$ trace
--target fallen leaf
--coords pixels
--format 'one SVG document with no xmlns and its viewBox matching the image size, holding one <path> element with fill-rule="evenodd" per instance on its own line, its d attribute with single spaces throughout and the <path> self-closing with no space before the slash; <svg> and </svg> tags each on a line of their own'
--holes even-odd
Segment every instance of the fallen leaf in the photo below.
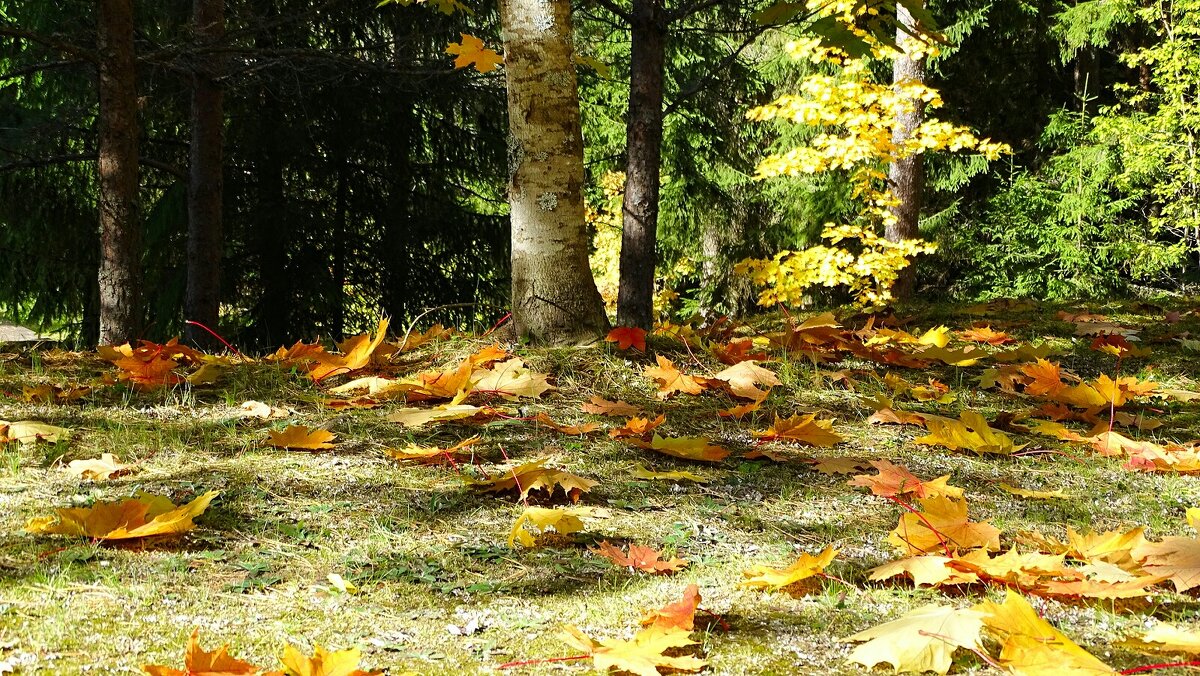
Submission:
<svg viewBox="0 0 1200 676">
<path fill-rule="evenodd" d="M 1115 645 L 1151 654 L 1176 653 L 1200 654 L 1200 632 L 1192 629 L 1187 629 L 1166 623 L 1159 623 L 1149 630 L 1139 635 L 1128 636 Z"/>
<path fill-rule="evenodd" d="M 181 533 L 194 528 L 193 519 L 203 513 L 219 492 L 211 491 L 178 508 L 167 499 L 160 496 L 146 495 L 117 502 L 98 502 L 91 507 L 58 509 L 55 516 L 34 518 L 24 528 L 31 533 L 81 536 L 101 540 L 120 540 Z"/>
<path fill-rule="evenodd" d="M 606 342 L 616 342 L 619 349 L 624 350 L 628 349 L 632 347 L 642 352 L 646 352 L 646 330 L 634 327 L 616 327 L 611 330 L 605 338 Z"/>
<path fill-rule="evenodd" d="M 1029 676 L 1075 676 L 1113 674 L 1117 672 L 1080 647 L 1041 618 L 1038 614 L 1019 593 L 1008 588 L 1004 604 L 987 601 L 972 608 L 982 613 L 985 625 L 1002 643 L 999 662 L 1011 672 Z"/>
<path fill-rule="evenodd" d="M 919 515 L 905 510 L 898 525 L 889 535 L 888 542 L 909 554 L 921 554 L 935 552 L 943 552 L 946 548 L 962 550 L 980 547 L 990 550 L 999 550 L 999 530 L 986 522 L 978 523 L 969 521 L 967 517 L 967 504 L 965 500 L 942 497 L 934 497 L 917 500 L 921 508 Z"/>
<path fill-rule="evenodd" d="M 761 400 L 752 402 L 718 411 L 718 416 L 739 419 L 750 413 L 760 410 L 762 404 Z"/>
<path fill-rule="evenodd" d="M 829 545 L 821 554 L 814 557 L 806 552 L 801 554 L 798 560 L 786 568 L 778 569 L 763 565 L 756 565 L 742 573 L 747 578 L 738 585 L 745 587 L 779 589 L 792 585 L 821 573 L 837 555 L 838 551 Z"/>
<path fill-rule="evenodd" d="M 696 584 L 690 584 L 685 590 L 681 599 L 668 604 L 660 609 L 647 612 L 640 621 L 641 626 L 651 626 L 663 629 L 679 628 L 691 632 L 694 627 L 694 615 L 702 599 Z"/>
<path fill-rule="evenodd" d="M 725 345 L 712 345 L 711 350 L 716 358 L 723 363 L 730 365 L 749 360 L 764 361 L 768 358 L 765 352 L 750 353 L 754 346 L 754 340 L 750 338 L 734 338 Z"/>
<path fill-rule="evenodd" d="M 594 553 L 607 559 L 619 567 L 628 567 L 645 572 L 654 573 L 676 572 L 687 566 L 688 562 L 678 558 L 674 558 L 667 560 L 662 559 L 662 554 L 650 547 L 634 544 L 629 544 L 627 553 L 606 541 L 602 541 L 596 549 L 592 550 Z"/>
<path fill-rule="evenodd" d="M 1023 448 L 1025 444 L 1017 445 L 1005 434 L 990 427 L 985 419 L 977 412 L 965 410 L 960 413 L 960 420 L 930 417 L 925 420 L 929 434 L 915 439 L 917 444 L 942 446 L 954 450 L 970 450 L 980 454 L 987 453 L 1009 455 Z"/>
<path fill-rule="evenodd" d="M 333 652 L 326 651 L 319 646 L 315 646 L 314 653 L 311 657 L 305 655 L 297 648 L 289 644 L 280 659 L 289 676 L 379 676 L 383 671 L 364 671 L 357 668 L 361 658 L 361 652 L 356 648 Z"/>
<path fill-rule="evenodd" d="M 638 631 L 631 640 L 605 639 L 594 641 L 574 627 L 564 626 L 564 640 L 592 657 L 595 670 L 606 672 L 612 668 L 642 676 L 660 676 L 659 667 L 688 672 L 697 671 L 707 665 L 706 661 L 690 656 L 671 656 L 664 654 L 668 651 L 697 644 L 690 636 L 690 630 L 675 628 L 665 629 L 653 626 Z"/>
<path fill-rule="evenodd" d="M 445 449 L 436 446 L 430 447 L 420 447 L 413 445 L 400 449 L 390 449 L 386 451 L 389 456 L 396 460 L 404 462 L 429 463 L 448 463 L 453 464 L 455 457 L 463 454 L 465 449 L 481 441 L 481 437 L 474 436 Z"/>
<path fill-rule="evenodd" d="M 284 418 L 288 416 L 288 411 L 284 409 L 274 407 L 262 402 L 252 400 L 248 400 L 240 406 L 241 417 L 246 418 L 252 417 L 261 419 Z"/>
<path fill-rule="evenodd" d="M 334 355 L 324 351 L 314 352 L 310 355 L 316 362 L 307 375 L 316 383 L 334 375 L 344 375 L 366 367 L 371 363 L 373 353 L 384 341 L 389 324 L 389 319 L 381 319 L 378 324 L 374 338 L 367 334 L 358 335 L 342 342 L 339 347 L 344 354 Z"/>
<path fill-rule="evenodd" d="M 659 383 L 657 398 L 665 400 L 677 392 L 682 392 L 687 394 L 698 395 L 705 389 L 694 377 L 681 373 L 670 360 L 660 355 L 656 355 L 658 367 L 646 367 L 643 374 Z"/>
<path fill-rule="evenodd" d="M 110 453 L 105 453 L 99 458 L 74 460 L 67 465 L 66 470 L 70 473 L 82 479 L 90 479 L 94 481 L 107 480 L 130 472 L 137 465 L 120 463 L 118 457 Z"/>
<path fill-rule="evenodd" d="M 636 464 L 633 471 L 633 476 L 640 479 L 682 481 L 684 480 L 699 483 L 707 483 L 711 480 L 686 471 L 676 471 L 658 472 L 649 470 L 640 464 Z"/>
<path fill-rule="evenodd" d="M 647 442 L 633 438 L 631 442 L 640 447 L 656 451 L 676 457 L 691 460 L 709 462 L 718 462 L 726 458 L 730 452 L 726 449 L 720 446 L 712 444 L 706 439 L 702 437 L 665 438 L 655 433 L 651 441 Z"/>
<path fill-rule="evenodd" d="M 69 429 L 35 421 L 27 421 L 9 422 L 0 420 L 0 443 L 16 441 L 23 445 L 34 444 L 41 440 L 51 443 L 56 443 L 69 437 L 73 431 Z"/>
<path fill-rule="evenodd" d="M 869 580 L 876 581 L 888 579 L 901 575 L 908 575 L 916 585 L 930 585 L 934 586 L 945 585 L 971 584 L 978 581 L 978 576 L 973 573 L 952 568 L 947 565 L 953 558 L 937 555 L 919 555 L 890 562 L 876 567 L 870 570 Z"/>
<path fill-rule="evenodd" d="M 542 491 L 546 498 L 550 498 L 559 487 L 572 502 L 577 502 L 581 494 L 590 491 L 598 482 L 581 477 L 566 471 L 544 467 L 545 458 L 523 464 L 505 471 L 494 478 L 486 480 L 465 479 L 481 491 L 497 493 L 517 491 L 519 500 L 525 501 L 531 491 Z"/>
<path fill-rule="evenodd" d="M 588 422 L 581 425 L 563 425 L 554 421 L 547 413 L 541 412 L 535 418 L 536 422 L 567 435 L 585 435 L 599 430 L 599 424 L 592 422 Z"/>
<path fill-rule="evenodd" d="M 962 489 L 948 485 L 949 474 L 929 482 L 923 482 L 904 467 L 885 460 L 874 460 L 869 463 L 878 471 L 877 475 L 857 475 L 848 483 L 853 486 L 860 486 L 869 488 L 873 494 L 886 497 L 910 494 L 918 498 L 946 495 L 950 497 L 961 497 L 963 493 Z"/>
<path fill-rule="evenodd" d="M 396 409 L 387 419 L 388 421 L 398 423 L 407 427 L 421 427 L 432 422 L 439 422 L 456 420 L 473 419 L 494 414 L 497 409 L 461 404 L 437 407 L 432 409 L 410 408 Z"/>
<path fill-rule="evenodd" d="M 593 414 L 611 416 L 636 416 L 641 413 L 640 409 L 622 400 L 614 402 L 610 401 L 598 396 L 592 396 L 589 401 L 584 403 L 581 407 L 584 412 Z"/>
<path fill-rule="evenodd" d="M 269 438 L 266 444 L 273 447 L 303 450 L 326 450 L 334 448 L 334 444 L 330 443 L 336 436 L 335 434 L 323 429 L 316 429 L 301 425 L 294 425 L 281 430 L 268 430 Z"/>
<path fill-rule="evenodd" d="M 520 542 L 523 546 L 532 547 L 536 544 L 536 540 L 552 528 L 560 536 L 582 531 L 584 527 L 581 517 L 589 515 L 592 511 L 587 508 L 556 508 L 526 507 L 518 517 L 511 528 L 508 543 L 510 549 L 515 542 Z M 526 528 L 532 528 L 535 532 L 531 533 Z"/>
<path fill-rule="evenodd" d="M 945 674 L 951 669 L 954 653 L 961 648 L 976 651 L 982 650 L 980 634 L 983 627 L 983 613 L 972 609 L 958 609 L 948 606 L 928 605 L 912 611 L 897 619 L 855 634 L 842 640 L 856 642 L 867 641 L 852 650 L 846 660 L 871 668 L 880 663 L 890 664 L 896 671 L 922 673 L 928 671 Z"/>
<path fill-rule="evenodd" d="M 1130 552 L 1133 559 L 1139 562 L 1147 573 L 1159 575 L 1167 575 L 1177 591 L 1182 592 L 1200 585 L 1200 540 L 1195 537 L 1167 537 L 1158 543 L 1144 541 L 1135 546 Z"/>
<path fill-rule="evenodd" d="M 1005 332 L 1000 331 L 996 331 L 988 325 L 983 325 L 962 331 L 959 335 L 964 340 L 975 342 L 984 343 L 996 346 L 1016 342 L 1014 338 Z"/>
<path fill-rule="evenodd" d="M 515 400 L 520 397 L 536 398 L 552 388 L 547 381 L 547 374 L 538 373 L 526 368 L 523 361 L 515 357 L 506 361 L 497 363 L 487 370 L 475 371 L 471 377 L 475 392 L 482 393 L 495 394 L 507 400 Z"/>
<path fill-rule="evenodd" d="M 734 396 L 760 402 L 767 397 L 767 391 L 758 389 L 758 384 L 769 388 L 781 384 L 774 372 L 756 365 L 754 361 L 748 360 L 731 366 L 716 374 L 714 378 L 726 383 Z"/>
<path fill-rule="evenodd" d="M 812 446 L 825 447 L 832 446 L 843 441 L 841 436 L 832 431 L 833 420 L 816 420 L 817 413 L 805 415 L 796 414 L 786 419 L 781 419 L 776 415 L 773 426 L 762 432 L 753 432 L 754 436 L 762 439 L 798 441 Z"/>
<path fill-rule="evenodd" d="M 143 665 L 142 669 L 149 676 L 285 676 L 281 671 L 266 671 L 262 668 L 246 662 L 238 660 L 228 655 L 228 645 L 224 645 L 212 652 L 206 652 L 199 645 L 199 631 L 197 627 L 190 636 L 185 655 L 184 669 L 180 670 L 160 665 Z"/>
<path fill-rule="evenodd" d="M 635 437 L 644 439 L 650 432 L 664 423 L 666 419 L 664 415 L 660 414 L 657 418 L 653 419 L 635 417 L 628 420 L 623 426 L 615 428 L 609 430 L 609 436 L 615 439 Z"/>
</svg>

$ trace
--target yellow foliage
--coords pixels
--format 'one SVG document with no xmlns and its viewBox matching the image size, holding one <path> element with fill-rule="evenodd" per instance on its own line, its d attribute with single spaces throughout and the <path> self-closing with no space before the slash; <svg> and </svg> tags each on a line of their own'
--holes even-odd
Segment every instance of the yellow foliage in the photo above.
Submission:
<svg viewBox="0 0 1200 676">
<path fill-rule="evenodd" d="M 848 172 L 854 197 L 862 203 L 862 213 L 853 225 L 826 224 L 822 237 L 830 242 L 799 251 L 782 251 L 771 259 L 743 260 L 734 270 L 749 275 L 755 284 L 766 288 L 759 297 L 760 305 L 789 304 L 804 300 L 806 290 L 814 286 L 847 286 L 864 306 L 888 303 L 893 284 L 914 255 L 933 252 L 934 244 L 918 240 L 891 242 L 877 235 L 879 228 L 896 222 L 892 209 L 900 203 L 887 184 L 886 165 L 929 151 L 972 151 L 992 160 L 1011 150 L 1006 145 L 975 137 L 968 128 L 928 118 L 905 139 L 897 141 L 895 132 L 901 116 L 917 108 L 936 109 L 943 103 L 938 92 L 918 82 L 882 83 L 871 81 L 868 57 L 855 58 L 836 48 L 822 46 L 816 38 L 789 43 L 786 50 L 793 58 L 836 66 L 835 72 L 814 74 L 801 81 L 798 94 L 783 96 L 774 102 L 748 111 L 747 118 L 757 121 L 784 120 L 821 129 L 807 145 L 765 158 L 757 167 L 757 178 L 805 175 L 837 170 Z M 848 0 L 808 4 L 823 16 L 835 16 L 873 47 L 873 59 L 893 59 L 904 55 L 853 26 L 855 15 L 876 10 Z M 936 47 L 924 41 L 905 41 L 908 56 L 917 59 L 936 54 Z M 853 247 L 836 246 L 844 240 L 857 240 Z"/>
<path fill-rule="evenodd" d="M 622 206 L 626 176 L 624 172 L 607 172 L 600 177 L 599 183 L 604 195 L 603 201 L 598 205 L 587 205 L 585 215 L 586 221 L 594 230 L 592 245 L 593 251 L 590 257 L 590 265 L 598 288 L 607 308 L 611 311 L 615 311 L 619 286 L 619 261 L 622 236 Z"/>
</svg>

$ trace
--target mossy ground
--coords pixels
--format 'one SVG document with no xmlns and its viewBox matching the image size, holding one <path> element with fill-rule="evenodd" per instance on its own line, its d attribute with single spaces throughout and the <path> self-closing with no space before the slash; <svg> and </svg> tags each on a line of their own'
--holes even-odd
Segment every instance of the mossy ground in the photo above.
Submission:
<svg viewBox="0 0 1200 676">
<path fill-rule="evenodd" d="M 366 667 L 424 674 L 493 672 L 503 662 L 571 655 L 557 635 L 560 624 L 573 624 L 595 637 L 629 636 L 643 610 L 675 600 L 689 582 L 700 585 L 706 610 L 720 617 L 698 632 L 712 674 L 860 673 L 843 662 L 849 647 L 838 639 L 931 602 L 969 605 L 999 590 L 972 587 L 964 594 L 865 581 L 867 569 L 898 556 L 885 539 L 901 515 L 899 507 L 802 464 L 738 459 L 775 413 L 823 411 L 847 441 L 833 449 L 800 449 L 807 453 L 892 459 L 926 479 L 945 474 L 967 491 L 973 519 L 990 521 L 1004 531 L 1147 527 L 1152 537 L 1189 534 L 1183 510 L 1200 504 L 1200 478 L 1128 472 L 1115 460 L 1036 437 L 1020 437 L 1033 448 L 1065 452 L 982 458 L 914 444 L 916 428 L 868 425 L 864 397 L 887 390 L 879 381 L 861 374 L 853 393 L 821 376 L 819 371 L 847 367 L 886 372 L 882 366 L 856 362 L 816 367 L 801 358 L 770 363 L 783 381 L 760 412 L 740 422 L 716 416 L 731 401 L 724 395 L 683 396 L 660 402 L 641 370 L 661 353 L 686 366 L 693 357 L 681 342 L 653 338 L 647 355 L 613 349 L 516 350 L 534 369 L 552 374 L 558 390 L 510 406 L 516 418 L 548 411 L 559 423 L 598 420 L 578 407 L 594 394 L 667 414 L 666 433 L 707 436 L 736 453 L 718 465 L 700 464 L 654 455 L 602 436 L 568 437 L 522 420 L 502 420 L 480 427 L 449 423 L 411 431 L 384 420 L 388 408 L 334 412 L 320 406 L 318 389 L 299 374 L 268 364 L 238 366 L 214 386 L 141 393 L 105 386 L 80 403 L 47 407 L 23 402 L 22 386 L 92 380 L 113 367 L 93 356 L 24 350 L 0 355 L 0 419 L 41 420 L 76 430 L 68 443 L 5 447 L 0 456 L 0 661 L 24 673 L 133 673 L 146 663 L 180 665 L 187 636 L 198 626 L 206 647 L 228 642 L 237 657 L 271 666 L 284 643 L 362 648 Z M 449 467 L 399 466 L 382 451 L 411 443 L 449 445 L 479 433 L 477 465 L 492 472 L 504 462 L 543 459 L 601 483 L 581 503 L 598 509 L 586 532 L 531 549 L 507 547 L 508 529 L 522 508 L 512 500 L 475 492 Z M 183 500 L 213 489 L 223 493 L 184 538 L 115 547 L 25 533 L 25 521 L 63 507 L 150 491 Z M 1194 597 L 1163 591 L 1139 602 L 1039 603 L 1049 620 L 1118 669 L 1155 661 L 1111 646 L 1123 632 L 1154 619 L 1193 623 L 1200 608 Z M 1066 350 L 1062 365 L 1085 378 L 1112 371 L 1114 358 L 1094 352 L 1045 305 L 981 318 L 963 308 L 926 308 L 913 311 L 911 327 L 965 327 L 982 318 L 1026 341 L 1053 340 Z M 1163 312 L 1189 305 L 1088 305 L 1089 309 L 1138 326 L 1153 355 L 1124 362 L 1122 371 L 1196 390 L 1194 358 L 1167 334 L 1200 330 L 1195 316 L 1168 326 Z M 800 551 L 817 552 L 829 544 L 842 550 L 824 579 L 801 595 L 738 588 L 742 570 L 755 563 L 789 564 Z M 937 376 L 958 395 L 951 405 L 904 405 L 954 416 L 965 406 L 991 415 L 1024 406 L 1020 400 L 976 388 L 979 367 L 895 371 L 914 382 Z M 692 565 L 676 576 L 652 577 L 615 568 L 588 551 L 602 539 L 651 545 L 686 558 Z M 265 447 L 266 429 L 293 423 L 325 426 L 339 435 L 334 452 L 305 453 Z M 63 471 L 60 463 L 107 452 L 139 465 L 139 472 L 104 483 L 82 482 Z M 406 355 L 405 373 L 442 367 L 490 342 L 457 337 Z M 1200 407 L 1176 403 L 1156 406 L 1165 425 L 1144 437 L 1185 441 L 1200 436 Z M 686 469 L 711 479 L 704 485 L 636 480 L 629 471 L 638 462 L 659 470 Z M 285 421 L 244 420 L 238 406 L 249 398 L 296 410 Z M 1069 492 L 1071 500 L 1029 501 L 999 490 L 997 482 Z M 587 662 L 553 662 L 520 667 L 515 673 L 584 673 Z M 337 591 L 326 578 L 334 572 L 361 588 L 356 596 Z M 693 346 L 695 355 L 711 370 L 718 364 Z"/>
</svg>

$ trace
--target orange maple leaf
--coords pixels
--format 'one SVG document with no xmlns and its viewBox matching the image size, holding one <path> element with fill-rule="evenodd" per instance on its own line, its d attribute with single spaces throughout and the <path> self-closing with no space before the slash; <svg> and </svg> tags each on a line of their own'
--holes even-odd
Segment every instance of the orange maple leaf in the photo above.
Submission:
<svg viewBox="0 0 1200 676">
<path fill-rule="evenodd" d="M 661 399 L 666 399 L 676 392 L 682 392 L 695 395 L 699 394 L 706 388 L 696 378 L 681 373 L 670 360 L 660 355 L 656 355 L 658 367 L 646 367 L 644 371 L 645 375 L 658 382 L 659 386 L 657 397 Z"/>
<path fill-rule="evenodd" d="M 880 472 L 876 475 L 856 475 L 848 484 L 869 488 L 873 494 L 881 496 L 894 496 L 910 494 L 918 498 L 930 497 L 938 495 L 948 495 L 952 497 L 962 497 L 962 490 L 947 485 L 949 474 L 929 482 L 924 482 L 911 473 L 908 469 L 885 460 L 873 460 L 870 464 Z"/>
<path fill-rule="evenodd" d="M 640 621 L 642 626 L 652 626 L 664 629 L 678 628 L 691 632 L 694 627 L 694 615 L 702 599 L 696 584 L 690 584 L 685 590 L 681 599 L 668 604 L 660 609 L 648 611 Z"/>
<path fill-rule="evenodd" d="M 732 339 L 727 345 L 714 345 L 711 349 L 715 357 L 723 363 L 733 365 L 743 361 L 764 361 L 768 358 L 767 354 L 762 352 L 754 353 L 750 352 L 754 344 L 751 338 Z"/>
<path fill-rule="evenodd" d="M 556 422 L 547 414 L 543 412 L 535 416 L 535 421 L 540 424 L 548 427 L 564 434 L 573 435 L 585 435 L 598 430 L 600 426 L 594 422 L 588 422 L 581 425 L 564 425 Z"/>
<path fill-rule="evenodd" d="M 676 572 L 687 566 L 688 562 L 678 558 L 663 560 L 661 552 L 657 551 L 650 547 L 631 543 L 628 547 L 628 554 L 607 541 L 602 541 L 596 549 L 592 550 L 594 553 L 607 559 L 619 567 L 628 567 L 645 572 L 654 573 L 661 573 Z"/>
<path fill-rule="evenodd" d="M 606 342 L 616 342 L 619 349 L 625 350 L 633 347 L 642 352 L 646 352 L 646 330 L 635 327 L 622 327 L 613 328 L 607 335 L 605 339 Z"/>
<path fill-rule="evenodd" d="M 503 57 L 493 50 L 485 48 L 482 40 L 469 34 L 461 33 L 461 43 L 449 43 L 446 50 L 448 54 L 457 55 L 454 64 L 456 69 L 465 68 L 473 64 L 478 72 L 485 73 L 495 70 L 503 61 Z"/>
<path fill-rule="evenodd" d="M 193 631 L 189 640 L 185 656 L 185 668 L 180 670 L 160 665 L 143 665 L 142 669 L 150 676 L 284 676 L 282 671 L 266 671 L 262 668 L 234 658 L 228 654 L 228 645 L 224 645 L 212 652 L 204 651 L 199 644 L 199 628 Z"/>
<path fill-rule="evenodd" d="M 989 325 L 978 326 L 973 327 L 960 333 L 960 337 L 968 341 L 984 343 L 997 346 L 1009 343 L 1016 342 L 1014 338 L 1005 332 L 993 330 Z"/>
<path fill-rule="evenodd" d="M 661 414 L 654 419 L 635 417 L 629 418 L 623 426 L 615 428 L 609 430 L 609 436 L 615 439 L 635 437 L 644 439 L 650 432 L 664 423 L 666 419 L 664 414 Z"/>
<path fill-rule="evenodd" d="M 832 420 L 816 420 L 816 412 L 803 416 L 796 414 L 786 419 L 781 419 L 776 415 L 774 423 L 770 428 L 761 432 L 753 432 L 754 436 L 769 440 L 783 440 L 798 441 L 813 446 L 825 447 L 834 445 L 841 442 L 843 438 L 832 430 Z"/>
<path fill-rule="evenodd" d="M 193 519 L 203 513 L 219 491 L 210 491 L 185 505 L 177 506 L 165 497 L 147 494 L 118 502 L 98 502 L 91 507 L 58 509 L 55 516 L 34 518 L 26 524 L 26 531 L 34 533 L 81 536 L 101 540 L 123 540 L 182 533 L 194 527 Z"/>
</svg>

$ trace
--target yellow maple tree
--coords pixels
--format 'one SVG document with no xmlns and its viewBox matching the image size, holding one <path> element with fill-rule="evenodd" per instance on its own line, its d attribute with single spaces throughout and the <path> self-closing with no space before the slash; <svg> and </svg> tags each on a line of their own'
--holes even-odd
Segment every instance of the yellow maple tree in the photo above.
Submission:
<svg viewBox="0 0 1200 676">
<path fill-rule="evenodd" d="M 807 6 L 821 16 L 836 18 L 871 47 L 870 53 L 855 57 L 840 48 L 828 46 L 815 37 L 788 43 L 786 50 L 792 58 L 824 66 L 801 82 L 798 94 L 786 95 L 769 104 L 748 110 L 747 118 L 756 121 L 782 120 L 818 128 L 808 144 L 765 158 L 757 167 L 757 178 L 806 175 L 835 171 L 846 172 L 861 210 L 857 218 L 846 224 L 827 223 L 820 237 L 830 242 L 800 250 L 785 250 L 768 259 L 746 259 L 734 268 L 763 288 L 758 300 L 761 305 L 790 304 L 803 301 L 809 288 L 846 286 L 864 306 L 884 304 L 892 298 L 891 289 L 914 255 L 933 252 L 936 245 L 919 239 L 891 241 L 878 234 L 882 227 L 897 221 L 892 209 L 900 203 L 887 184 L 886 165 L 930 151 L 972 151 L 992 160 L 1011 150 L 1006 145 L 975 137 L 969 129 L 936 119 L 927 119 L 902 141 L 895 139 L 901 116 L 920 106 L 931 110 L 943 105 L 939 92 L 919 82 L 882 83 L 872 80 L 872 60 L 894 60 L 904 55 L 917 60 L 938 53 L 933 41 L 911 40 L 904 43 L 905 52 L 882 43 L 853 25 L 859 3 L 809 1 Z"/>
</svg>

